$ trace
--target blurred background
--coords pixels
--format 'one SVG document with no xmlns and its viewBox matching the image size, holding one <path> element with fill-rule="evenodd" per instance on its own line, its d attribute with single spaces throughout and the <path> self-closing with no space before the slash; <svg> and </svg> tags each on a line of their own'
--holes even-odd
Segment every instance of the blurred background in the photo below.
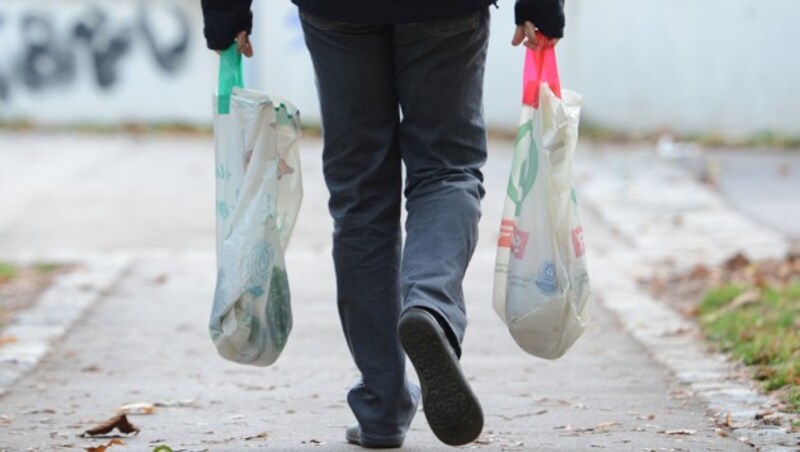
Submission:
<svg viewBox="0 0 800 452">
<path fill-rule="evenodd" d="M 254 0 L 253 59 L 245 60 L 246 86 L 291 100 L 300 110 L 307 131 L 301 145 L 305 197 L 287 259 L 297 322 L 284 359 L 267 373 L 221 362 L 208 339 L 206 323 L 214 286 L 214 165 L 211 104 L 217 77 L 217 55 L 206 48 L 198 0 L 0 0 L 0 450 L 27 450 L 34 443 L 50 451 L 123 403 L 162 401 L 136 441 L 165 439 L 197 451 L 212 443 L 227 451 L 263 436 L 260 425 L 271 425 L 272 442 L 286 449 L 341 443 L 341 428 L 350 415 L 340 397 L 356 375 L 337 324 L 326 190 L 321 178 L 319 116 L 313 72 L 295 6 L 288 0 Z M 597 302 L 597 318 L 573 354 L 558 363 L 532 361 L 516 348 L 490 307 L 495 250 L 520 108 L 523 49 L 512 47 L 513 0 L 500 0 L 493 13 L 483 104 L 491 132 L 481 237 L 465 287 L 472 318 L 463 364 L 474 374 L 495 432 L 482 439 L 487 447 L 540 444 L 544 450 L 587 450 L 588 441 L 562 432 L 598 429 L 592 441 L 611 450 L 677 450 L 747 450 L 734 438 L 758 438 L 744 429 L 779 426 L 772 413 L 794 413 L 789 429 L 800 433 L 800 88 L 800 0 L 567 0 L 567 32 L 557 49 L 562 85 L 584 96 L 581 136 L 574 171 Z M 708 357 L 704 339 L 750 368 L 757 382 L 731 387 L 742 375 L 708 370 L 726 360 Z M 756 383 L 777 400 L 753 424 L 753 406 L 736 405 Z M 428 434 L 415 450 L 429 450 L 438 443 Z M 709 428 L 706 407 L 723 416 Z M 310 437 L 306 426 L 319 426 L 319 437 Z M 590 365 L 593 384 L 580 380 Z M 414 430 L 428 432 L 420 415 Z M 670 430 L 688 442 L 679 446 Z M 28 373 L 43 358 L 48 364 Z"/>
<path fill-rule="evenodd" d="M 794 57 L 800 42 L 800 29 L 792 19 L 800 16 L 800 3 L 792 0 L 651 0 L 572 0 L 567 3 L 568 28 L 558 51 L 563 86 L 583 94 L 582 139 L 621 143 L 646 143 L 661 156 L 680 160 L 692 171 L 722 190 L 735 205 L 786 232 L 798 233 L 800 217 L 786 214 L 788 203 L 774 194 L 800 190 L 800 176 L 789 170 L 797 158 L 763 150 L 800 148 L 800 59 Z M 217 56 L 205 48 L 200 7 L 194 0 L 67 0 L 0 0 L 0 125 L 5 130 L 151 132 L 162 130 L 211 132 L 210 100 L 216 84 Z M 255 58 L 244 61 L 247 86 L 289 99 L 298 107 L 311 136 L 319 133 L 319 116 L 313 70 L 305 48 L 296 8 L 288 1 L 256 0 L 253 5 Z M 493 138 L 512 137 L 516 128 L 519 109 L 523 50 L 509 45 L 513 29 L 513 3 L 509 0 L 492 9 L 492 35 L 485 80 L 485 115 Z M 751 151 L 729 154 L 730 146 Z M 722 148 L 711 157 L 705 151 Z"/>
<path fill-rule="evenodd" d="M 563 84 L 585 96 L 584 125 L 611 134 L 646 136 L 670 131 L 683 136 L 740 140 L 769 137 L 789 139 L 800 137 L 800 95 L 795 85 L 800 78 L 800 61 L 793 56 L 800 41 L 800 31 L 793 19 L 800 16 L 800 3 L 790 0 L 650 0 L 574 0 L 568 1 L 566 38 L 558 48 Z M 5 49 L 0 56 L 0 120 L 6 124 L 61 125 L 177 124 L 206 127 L 210 125 L 209 97 L 213 89 L 216 69 L 214 54 L 205 50 L 200 9 L 196 1 L 188 0 L 66 0 L 1 0 L 0 5 L 0 41 Z M 304 44 L 295 6 L 288 1 L 255 0 L 253 41 L 258 57 L 247 62 L 247 83 L 253 88 L 282 95 L 297 104 L 309 126 L 319 122 L 313 72 Z M 513 7 L 509 0 L 492 9 L 492 37 L 486 76 L 485 115 L 491 127 L 502 132 L 516 129 L 523 51 L 509 45 L 513 29 Z"/>
</svg>

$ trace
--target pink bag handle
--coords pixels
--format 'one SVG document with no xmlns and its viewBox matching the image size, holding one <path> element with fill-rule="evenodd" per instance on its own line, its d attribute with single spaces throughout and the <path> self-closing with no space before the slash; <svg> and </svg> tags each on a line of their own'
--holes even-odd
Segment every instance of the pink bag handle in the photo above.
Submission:
<svg viewBox="0 0 800 452">
<path fill-rule="evenodd" d="M 536 50 L 526 49 L 525 64 L 523 78 L 523 104 L 533 106 L 535 109 L 539 107 L 539 96 L 541 84 L 546 82 L 556 97 L 561 98 L 561 88 L 556 59 L 555 50 L 554 46 L 541 46 Z M 548 39 L 542 34 L 537 31 L 537 38 L 540 40 Z"/>
</svg>

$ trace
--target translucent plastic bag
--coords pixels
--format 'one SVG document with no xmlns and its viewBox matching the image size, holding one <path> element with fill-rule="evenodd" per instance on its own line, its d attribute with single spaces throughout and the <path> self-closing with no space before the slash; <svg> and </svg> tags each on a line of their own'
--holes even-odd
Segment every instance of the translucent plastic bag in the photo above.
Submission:
<svg viewBox="0 0 800 452">
<path fill-rule="evenodd" d="M 507 326 L 518 345 L 528 353 L 547 359 L 560 358 L 582 333 L 588 323 L 591 305 L 591 292 L 585 259 L 585 249 L 577 212 L 577 200 L 572 185 L 572 160 L 577 144 L 581 100 L 578 94 L 560 89 L 554 49 L 550 47 L 536 51 L 528 50 L 526 56 L 523 108 L 517 135 L 497 254 L 493 303 L 495 310 Z"/>
<path fill-rule="evenodd" d="M 281 99 L 238 88 L 242 86 L 241 58 L 234 46 L 221 54 L 220 87 L 215 100 L 214 132 L 216 171 L 216 243 L 218 275 L 209 326 L 210 334 L 221 356 L 236 363 L 266 366 L 274 362 L 283 350 L 292 326 L 290 295 L 284 255 L 302 199 L 301 173 L 298 146 L 300 134 L 300 119 L 295 107 Z"/>
</svg>

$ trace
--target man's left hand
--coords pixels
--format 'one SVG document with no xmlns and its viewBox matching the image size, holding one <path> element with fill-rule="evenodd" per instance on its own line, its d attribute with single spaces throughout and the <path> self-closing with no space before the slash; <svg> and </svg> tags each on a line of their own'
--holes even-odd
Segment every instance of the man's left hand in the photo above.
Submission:
<svg viewBox="0 0 800 452">
<path fill-rule="evenodd" d="M 526 21 L 523 25 L 517 26 L 512 41 L 512 45 L 517 46 L 521 44 L 533 50 L 537 50 L 540 47 L 549 47 L 554 46 L 559 42 L 559 38 L 548 38 L 541 33 L 537 34 L 537 30 L 531 21 Z"/>
</svg>

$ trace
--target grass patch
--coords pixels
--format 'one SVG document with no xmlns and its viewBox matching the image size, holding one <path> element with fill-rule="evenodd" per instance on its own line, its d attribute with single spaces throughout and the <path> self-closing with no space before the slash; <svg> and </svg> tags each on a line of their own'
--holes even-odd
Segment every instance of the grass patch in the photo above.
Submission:
<svg viewBox="0 0 800 452">
<path fill-rule="evenodd" d="M 782 288 L 767 287 L 759 289 L 748 289 L 735 285 L 727 285 L 708 291 L 698 309 L 701 324 L 707 337 L 722 349 L 753 368 L 755 378 L 762 382 L 763 388 L 769 392 L 777 391 L 791 411 L 800 413 L 800 282 L 795 282 Z"/>
<path fill-rule="evenodd" d="M 71 264 L 44 261 L 36 263 L 13 264 L 8 262 L 0 262 L 0 333 L 14 316 L 34 305 L 41 295 L 53 282 L 58 276 L 73 270 L 75 266 Z"/>
<path fill-rule="evenodd" d="M 12 280 L 16 277 L 18 273 L 18 268 L 8 263 L 0 262 L 0 283 Z"/>
<path fill-rule="evenodd" d="M 63 264 L 47 262 L 39 263 L 33 265 L 34 270 L 39 273 L 46 274 L 51 274 L 57 272 L 65 267 Z"/>
</svg>

